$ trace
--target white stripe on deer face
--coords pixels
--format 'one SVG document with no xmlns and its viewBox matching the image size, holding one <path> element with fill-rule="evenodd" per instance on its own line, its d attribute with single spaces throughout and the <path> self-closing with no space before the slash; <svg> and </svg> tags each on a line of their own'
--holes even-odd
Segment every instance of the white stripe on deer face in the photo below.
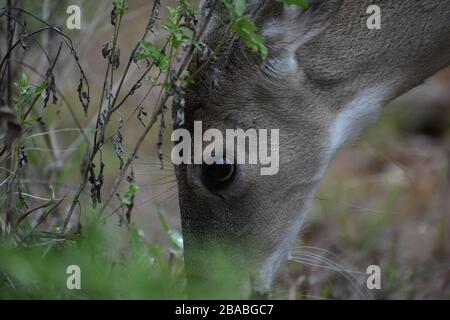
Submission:
<svg viewBox="0 0 450 320">
<path fill-rule="evenodd" d="M 315 175 L 315 180 L 320 181 L 324 174 L 335 152 L 343 145 L 356 139 L 365 127 L 376 120 L 386 97 L 386 89 L 379 87 L 375 87 L 370 89 L 364 90 L 345 106 L 341 112 L 336 116 L 332 124 L 330 132 L 330 140 L 327 154 L 324 155 L 323 164 Z M 306 201 L 303 205 L 302 211 L 297 216 L 297 220 L 292 222 L 292 228 L 288 230 L 285 236 L 285 241 L 266 259 L 257 275 L 254 289 L 258 290 L 262 292 L 267 291 L 273 279 L 274 274 L 277 269 L 279 264 L 286 259 L 291 245 L 296 239 L 312 201 Z M 318 186 L 316 184 L 307 198 L 312 199 Z"/>
<path fill-rule="evenodd" d="M 364 90 L 353 99 L 336 117 L 331 128 L 330 147 L 331 156 L 342 146 L 354 141 L 368 125 L 376 121 L 378 117 L 387 94 L 386 89 L 379 87 L 375 87 L 373 88 Z"/>
</svg>

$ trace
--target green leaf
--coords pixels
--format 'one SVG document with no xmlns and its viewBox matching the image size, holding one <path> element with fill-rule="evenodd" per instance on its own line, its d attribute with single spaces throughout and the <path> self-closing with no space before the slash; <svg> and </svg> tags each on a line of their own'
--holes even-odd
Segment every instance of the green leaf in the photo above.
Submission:
<svg viewBox="0 0 450 320">
<path fill-rule="evenodd" d="M 17 82 L 15 82 L 15 84 L 18 88 L 19 89 L 18 96 L 14 101 L 14 110 L 18 111 L 25 110 L 25 108 L 29 107 L 33 100 L 35 96 L 33 92 L 33 88 L 29 82 L 30 80 L 28 76 L 24 73 L 23 72 Z"/>
<path fill-rule="evenodd" d="M 167 70 L 167 67 L 169 63 L 169 60 L 167 56 L 157 47 L 152 43 L 144 40 L 140 44 L 141 49 L 142 47 L 142 52 L 138 53 L 135 57 L 136 60 L 141 60 L 145 58 L 149 58 L 154 59 L 154 60 L 156 64 L 162 71 Z"/>
<path fill-rule="evenodd" d="M 244 15 L 245 10 L 246 6 L 246 0 L 236 0 L 235 3 L 235 7 L 234 7 L 236 15 L 240 17 Z"/>
<path fill-rule="evenodd" d="M 170 13 L 170 17 L 164 22 L 162 28 L 170 32 L 171 36 L 170 35 L 170 39 L 172 46 L 176 49 L 178 49 L 183 41 L 188 41 L 193 42 L 193 34 L 191 30 L 185 26 L 179 23 L 181 18 L 181 14 L 183 9 L 180 6 L 175 8 L 168 6 L 167 8 Z"/>
<path fill-rule="evenodd" d="M 132 205 L 135 194 L 139 191 L 139 187 L 138 185 L 134 183 L 130 183 L 126 194 L 121 199 L 122 203 L 129 206 Z"/>
<path fill-rule="evenodd" d="M 46 81 L 42 81 L 35 89 L 34 96 L 36 97 L 41 94 L 46 87 Z"/>
<path fill-rule="evenodd" d="M 300 7 L 304 9 L 308 9 L 310 6 L 310 5 L 307 0 L 277 0 L 278 2 L 282 2 L 288 5 L 295 5 Z"/>
<path fill-rule="evenodd" d="M 136 225 L 136 224 L 133 223 L 130 228 L 130 239 L 131 245 L 135 253 L 139 253 L 144 251 L 144 244 L 141 237 L 140 232 L 140 231 Z"/>
<path fill-rule="evenodd" d="M 161 226 L 163 227 L 164 232 L 168 233 L 170 229 L 166 219 L 165 218 L 164 214 L 158 209 L 158 211 L 157 211 Z"/>
<path fill-rule="evenodd" d="M 265 40 L 261 36 L 256 33 L 257 29 L 255 25 L 246 17 L 242 17 L 237 20 L 233 25 L 233 29 L 238 36 L 243 40 L 246 46 L 254 52 L 258 52 L 263 58 L 267 58 L 268 50 L 265 44 Z"/>
<path fill-rule="evenodd" d="M 114 5 L 117 9 L 122 16 L 125 13 L 128 8 L 127 7 L 127 0 L 114 0 L 113 3 Z"/>
<path fill-rule="evenodd" d="M 174 248 L 178 249 L 182 249 L 183 247 L 183 239 L 181 234 L 178 230 L 170 228 L 168 223 L 163 213 L 158 209 L 157 211 L 161 226 L 168 237 L 170 241 Z"/>
<path fill-rule="evenodd" d="M 18 82 L 19 89 L 20 88 L 22 89 L 25 88 L 29 86 L 29 80 L 28 76 L 24 73 L 22 73 Z"/>
<path fill-rule="evenodd" d="M 170 229 L 167 233 L 172 244 L 175 248 L 179 249 L 183 249 L 183 238 L 181 234 L 178 230 L 174 229 Z"/>
</svg>

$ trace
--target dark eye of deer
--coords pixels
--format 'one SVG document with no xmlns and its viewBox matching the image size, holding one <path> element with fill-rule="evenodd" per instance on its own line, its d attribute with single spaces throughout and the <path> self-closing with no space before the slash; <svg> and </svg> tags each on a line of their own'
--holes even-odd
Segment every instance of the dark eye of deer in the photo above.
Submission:
<svg viewBox="0 0 450 320">
<path fill-rule="evenodd" d="M 212 191 L 221 189 L 225 187 L 234 179 L 235 173 L 235 168 L 234 164 L 231 164 L 228 160 L 224 159 L 222 163 L 214 163 L 210 165 L 204 163 L 202 166 L 202 174 L 201 172 L 203 182 L 207 188 L 208 187 Z"/>
</svg>

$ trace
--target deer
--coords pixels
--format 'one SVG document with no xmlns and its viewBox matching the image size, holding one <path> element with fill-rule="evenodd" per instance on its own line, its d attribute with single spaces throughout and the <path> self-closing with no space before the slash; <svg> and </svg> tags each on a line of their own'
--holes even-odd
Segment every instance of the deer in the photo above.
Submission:
<svg viewBox="0 0 450 320">
<path fill-rule="evenodd" d="M 258 165 L 238 165 L 226 159 L 221 163 L 207 164 L 175 165 L 185 249 L 184 257 L 190 295 L 195 298 L 195 288 L 202 288 L 211 292 L 224 285 L 234 288 L 235 297 L 267 296 L 281 265 L 288 259 L 291 246 L 296 239 L 307 215 L 318 186 L 337 150 L 352 143 L 368 125 L 376 121 L 381 110 L 387 103 L 419 85 L 437 72 L 450 64 L 450 0 L 311 0 L 307 9 L 277 1 L 263 0 L 247 0 L 245 13 L 257 27 L 268 48 L 268 54 L 265 59 L 248 49 L 238 37 L 227 32 L 221 19 L 226 19 L 225 8 L 218 9 L 203 38 L 204 43 L 213 49 L 222 43 L 219 53 L 197 75 L 194 82 L 186 89 L 186 113 L 183 128 L 192 132 L 194 121 L 201 121 L 205 129 L 216 128 L 224 132 L 230 128 L 279 128 L 279 170 L 276 175 L 266 176 L 260 175 Z M 229 282 L 213 275 L 222 272 L 218 260 L 213 258 L 215 251 L 221 251 L 234 272 L 240 275 L 239 280 Z M 381 8 L 381 29 L 369 29 L 367 25 L 367 8 L 375 4 Z M 198 68 L 198 61 L 193 59 L 190 68 Z"/>
</svg>

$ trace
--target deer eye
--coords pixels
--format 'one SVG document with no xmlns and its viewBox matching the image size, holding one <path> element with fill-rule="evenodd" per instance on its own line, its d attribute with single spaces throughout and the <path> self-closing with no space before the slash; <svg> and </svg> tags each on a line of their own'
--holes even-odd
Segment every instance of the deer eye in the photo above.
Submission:
<svg viewBox="0 0 450 320">
<path fill-rule="evenodd" d="M 207 188 L 208 187 L 212 191 L 221 189 L 225 187 L 234 179 L 236 170 L 235 165 L 226 159 L 223 159 L 222 163 L 214 163 L 209 165 L 204 163 L 202 166 L 202 170 L 201 174 L 203 182 Z"/>
</svg>

